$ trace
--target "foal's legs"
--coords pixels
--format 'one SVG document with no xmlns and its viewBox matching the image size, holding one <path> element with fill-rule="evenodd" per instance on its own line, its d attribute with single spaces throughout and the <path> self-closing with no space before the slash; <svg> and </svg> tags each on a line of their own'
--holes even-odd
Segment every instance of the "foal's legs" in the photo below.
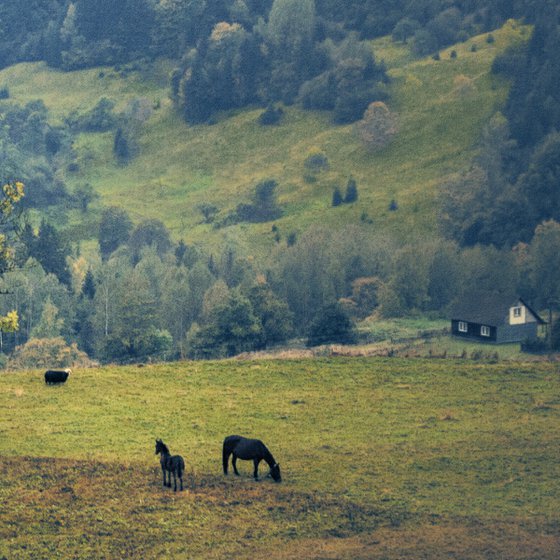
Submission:
<svg viewBox="0 0 560 560">
<path fill-rule="evenodd" d="M 177 484 L 176 473 L 177 472 L 173 471 L 174 489 L 175 493 L 177 490 Z M 171 480 L 169 486 L 171 487 Z"/>
</svg>

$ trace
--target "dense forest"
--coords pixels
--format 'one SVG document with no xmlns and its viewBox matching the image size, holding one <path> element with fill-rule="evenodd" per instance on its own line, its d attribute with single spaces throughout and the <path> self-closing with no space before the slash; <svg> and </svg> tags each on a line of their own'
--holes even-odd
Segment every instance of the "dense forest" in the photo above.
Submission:
<svg viewBox="0 0 560 560">
<path fill-rule="evenodd" d="M 85 0 L 35 0 L 27 3 L 5 0 L 0 7 L 0 67 L 27 61 L 42 61 L 61 72 L 100 66 L 142 65 L 163 58 L 174 61 L 168 91 L 176 109 L 188 124 L 212 123 L 218 111 L 262 106 L 262 126 L 273 125 L 282 119 L 282 106 L 296 105 L 330 112 L 333 126 L 358 121 L 390 99 L 389 75 L 368 41 L 382 35 L 409 46 L 416 57 L 437 56 L 439 50 L 484 32 L 489 33 L 513 17 L 534 25 L 529 42 L 515 45 L 494 60 L 493 72 L 512 83 L 507 101 L 481 132 L 477 157 L 461 172 L 440 186 L 439 236 L 409 244 L 354 225 L 334 231 L 316 225 L 278 245 L 266 263 L 256 263 L 232 246 L 213 253 L 174 238 L 160 220 L 133 221 L 124 208 L 104 207 L 96 236 L 100 260 L 88 263 L 46 217 L 34 226 L 26 214 L 61 207 L 85 213 L 98 194 L 87 184 L 70 191 L 58 171 L 73 164 L 73 142 L 80 132 L 107 132 L 113 136 L 115 161 L 123 165 L 135 155 L 135 130 L 152 109 L 136 102 L 117 112 L 114 102 L 103 97 L 91 110 L 69 114 L 62 123 L 53 124 L 41 99 L 22 106 L 10 102 L 9 84 L 0 84 L 0 184 L 25 183 L 25 196 L 16 202 L 22 212 L 2 280 L 1 314 L 17 310 L 20 330 L 1 335 L 2 361 L 17 348 L 11 362 L 26 366 L 43 353 L 61 361 L 88 357 L 103 361 L 221 357 L 277 345 L 297 336 L 310 345 L 357 341 L 354 322 L 374 313 L 391 318 L 413 314 L 444 316 L 457 297 L 476 289 L 520 294 L 540 308 L 557 307 L 560 300 L 560 86 L 560 11 L 555 2 L 452 0 L 395 1 L 275 0 L 128 0 L 121 2 Z M 255 184 L 252 201 L 241 204 L 215 227 L 241 222 L 274 222 L 283 212 L 276 199 L 276 183 L 272 180 Z M 350 180 L 346 193 L 335 192 L 332 206 L 357 200 L 357 185 Z M 200 211 L 211 224 L 216 208 L 207 203 Z M 322 166 L 318 156 L 309 165 Z"/>
<path fill-rule="evenodd" d="M 529 0 L 515 2 L 446 0 L 398 1 L 376 0 L 343 2 L 330 0 L 221 0 L 209 3 L 202 0 L 130 0 L 119 2 L 84 0 L 36 0 L 23 6 L 16 0 L 9 0 L 0 7 L 0 67 L 26 60 L 44 60 L 53 67 L 69 70 L 166 56 L 180 62 L 172 80 L 172 94 L 188 122 L 207 122 L 216 111 L 255 103 L 300 102 L 307 108 L 332 110 L 335 123 L 351 122 L 360 118 L 370 102 L 384 99 L 386 75 L 363 40 L 389 34 L 397 41 L 411 42 L 413 50 L 420 56 L 435 53 L 441 48 L 496 27 L 511 17 L 534 17 L 534 6 L 543 4 Z"/>
</svg>

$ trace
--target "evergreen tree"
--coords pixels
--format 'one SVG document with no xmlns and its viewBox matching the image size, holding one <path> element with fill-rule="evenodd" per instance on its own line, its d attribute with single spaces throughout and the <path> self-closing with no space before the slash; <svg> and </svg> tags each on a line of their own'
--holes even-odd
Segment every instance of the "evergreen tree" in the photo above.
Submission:
<svg viewBox="0 0 560 560">
<path fill-rule="evenodd" d="M 84 280 L 82 287 L 81 294 L 80 294 L 83 299 L 93 300 L 95 296 L 96 289 L 94 276 L 91 268 L 88 268 Z"/>
<path fill-rule="evenodd" d="M 355 203 L 358 199 L 358 193 L 357 184 L 355 180 L 352 178 L 348 181 L 344 198 L 344 203 Z"/>
<path fill-rule="evenodd" d="M 70 249 L 68 245 L 54 227 L 43 219 L 40 226 L 31 254 L 41 265 L 46 272 L 54 274 L 63 284 L 69 286 L 71 282 L 71 276 L 66 259 L 70 254 Z"/>
<path fill-rule="evenodd" d="M 131 154 L 128 140 L 122 128 L 123 127 L 119 127 L 115 134 L 113 146 L 113 152 L 115 156 L 120 163 L 125 164 L 130 160 Z"/>
<path fill-rule="evenodd" d="M 341 193 L 338 187 L 336 187 L 333 192 L 332 199 L 332 206 L 335 207 L 340 206 L 343 202 L 343 198 Z"/>
</svg>

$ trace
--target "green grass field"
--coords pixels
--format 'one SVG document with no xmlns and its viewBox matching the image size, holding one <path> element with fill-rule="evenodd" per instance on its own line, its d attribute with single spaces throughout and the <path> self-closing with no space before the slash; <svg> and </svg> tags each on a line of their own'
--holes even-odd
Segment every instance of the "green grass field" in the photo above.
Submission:
<svg viewBox="0 0 560 560">
<path fill-rule="evenodd" d="M 400 131 L 392 144 L 381 152 L 371 153 L 360 144 L 352 126 L 334 126 L 327 113 L 302 111 L 295 106 L 288 107 L 282 126 L 262 127 L 256 121 L 262 109 L 256 108 L 219 116 L 215 126 L 187 126 L 168 100 L 170 63 L 162 60 L 139 71 L 118 72 L 108 67 L 68 73 L 55 71 L 42 64 L 23 64 L 0 71 L 0 83 L 9 87 L 12 101 L 19 104 L 41 97 L 51 112 L 53 122 L 60 122 L 71 110 L 85 111 L 91 109 L 103 95 L 117 102 L 117 110 L 122 110 L 130 100 L 144 98 L 158 106 L 137 137 L 139 155 L 126 167 L 117 165 L 112 154 L 113 134 L 82 134 L 74 144 L 81 171 L 60 176 L 73 188 L 88 181 L 102 197 L 87 218 L 88 228 L 84 227 L 85 216 L 77 213 L 71 216 L 72 238 L 94 234 L 93 221 L 101 205 L 123 205 L 136 222 L 146 217 L 163 220 L 177 238 L 215 248 L 226 239 L 247 254 L 266 255 L 275 243 L 270 224 L 242 224 L 218 230 L 201 223 L 202 217 L 196 206 L 203 201 L 217 205 L 223 217 L 241 202 L 247 202 L 258 181 L 273 177 L 279 182 L 278 195 L 286 214 L 276 222 L 282 235 L 303 231 L 316 222 L 335 227 L 358 222 L 364 212 L 369 217 L 371 230 L 405 238 L 436 232 L 437 188 L 449 175 L 461 170 L 473 156 L 483 126 L 504 101 L 509 85 L 489 73 L 494 56 L 513 42 L 528 39 L 530 29 L 510 22 L 494 33 L 495 42 L 487 43 L 485 34 L 454 47 L 458 57 L 451 58 L 451 48 L 441 52 L 441 60 L 413 59 L 407 47 L 383 38 L 371 43 L 377 58 L 386 62 L 392 80 L 390 108 L 397 113 Z M 305 182 L 304 160 L 312 147 L 323 151 L 329 159 L 330 169 L 317 175 L 316 183 Z M 359 201 L 354 204 L 331 208 L 333 187 L 344 189 L 351 175 L 358 181 Z M 399 203 L 399 212 L 387 211 L 392 198 Z"/>
<path fill-rule="evenodd" d="M 332 359 L 193 362 L 137 367 L 107 367 L 74 371 L 65 386 L 46 386 L 39 371 L 0 373 L 0 558 L 184 558 L 439 559 L 557 559 L 560 554 L 560 382 L 558 364 L 510 362 L 491 364 L 454 360 L 336 358 Z M 263 438 L 281 465 L 284 481 L 278 485 L 269 480 L 252 481 L 250 463 L 240 462 L 241 478 L 221 474 L 221 440 L 233 432 Z M 153 439 L 161 436 L 173 452 L 185 456 L 188 490 L 177 494 L 162 488 Z"/>
</svg>

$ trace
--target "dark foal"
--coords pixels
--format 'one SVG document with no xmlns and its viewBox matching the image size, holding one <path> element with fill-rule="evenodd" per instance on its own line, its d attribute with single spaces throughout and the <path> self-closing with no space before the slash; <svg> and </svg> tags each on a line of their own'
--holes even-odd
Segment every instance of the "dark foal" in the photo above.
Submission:
<svg viewBox="0 0 560 560">
<path fill-rule="evenodd" d="M 279 464 L 275 460 L 271 453 L 261 440 L 254 439 L 250 439 L 235 435 L 232 435 L 225 438 L 223 444 L 223 471 L 227 476 L 228 470 L 228 463 L 230 455 L 232 455 L 232 464 L 235 475 L 239 475 L 236 464 L 237 459 L 248 460 L 253 460 L 254 466 L 254 478 L 258 481 L 258 468 L 260 461 L 265 460 L 268 464 L 271 470 L 267 476 L 272 477 L 274 481 L 281 482 L 281 476 Z"/>
<path fill-rule="evenodd" d="M 160 461 L 163 478 L 163 486 L 171 487 L 171 475 L 173 475 L 174 485 L 174 491 L 177 491 L 177 478 L 179 478 L 180 484 L 180 491 L 183 491 L 183 483 L 182 476 L 185 469 L 185 464 L 183 458 L 179 455 L 171 455 L 167 446 L 160 439 L 156 439 L 155 455 L 160 454 Z"/>
</svg>

